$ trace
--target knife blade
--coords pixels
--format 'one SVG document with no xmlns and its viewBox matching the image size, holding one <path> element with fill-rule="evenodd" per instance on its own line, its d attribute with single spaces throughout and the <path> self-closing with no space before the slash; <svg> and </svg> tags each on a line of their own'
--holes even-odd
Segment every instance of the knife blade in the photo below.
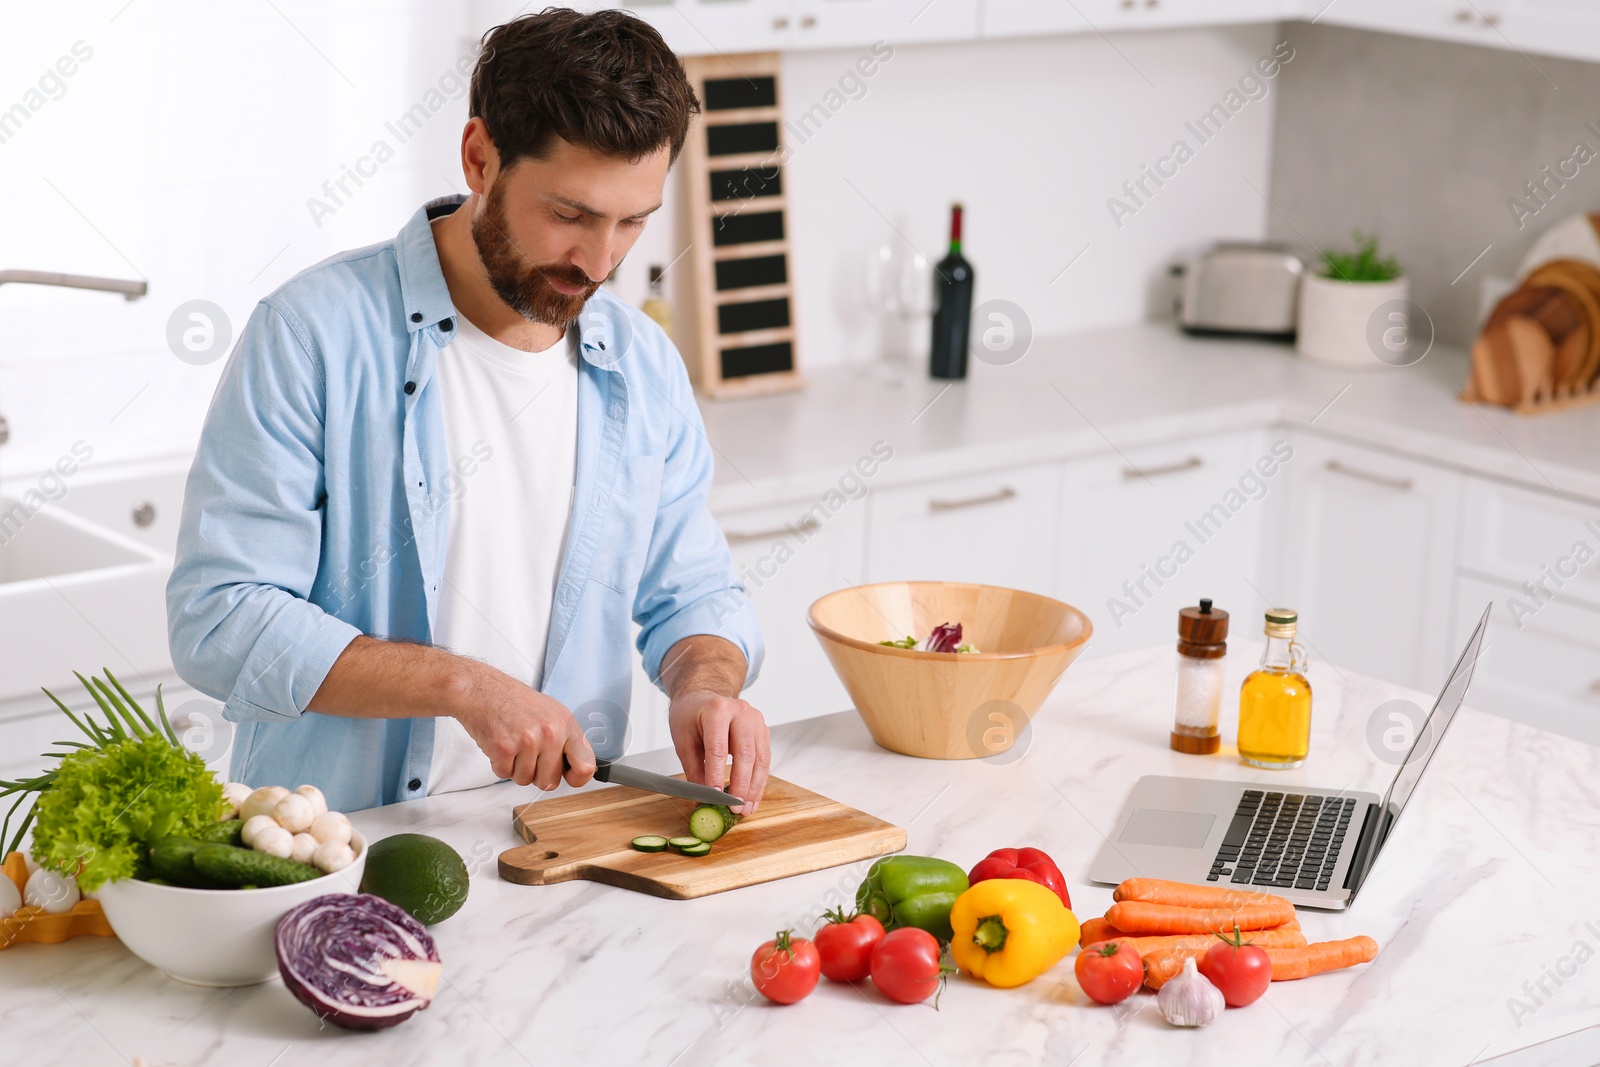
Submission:
<svg viewBox="0 0 1600 1067">
<path fill-rule="evenodd" d="M 745 803 L 742 799 L 723 791 L 597 757 L 595 779 L 606 783 L 622 785 L 707 804 L 735 806 Z"/>
</svg>

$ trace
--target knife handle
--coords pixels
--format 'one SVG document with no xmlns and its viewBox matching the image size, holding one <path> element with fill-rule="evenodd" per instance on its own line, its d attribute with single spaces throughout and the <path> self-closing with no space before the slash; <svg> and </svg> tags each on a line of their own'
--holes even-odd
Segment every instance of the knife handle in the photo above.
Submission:
<svg viewBox="0 0 1600 1067">
<path fill-rule="evenodd" d="M 594 779 L 607 784 L 610 780 L 611 761 L 600 757 L 596 757 L 596 769 Z M 564 753 L 563 758 L 563 772 L 570 771 L 571 767 L 570 761 Z"/>
</svg>

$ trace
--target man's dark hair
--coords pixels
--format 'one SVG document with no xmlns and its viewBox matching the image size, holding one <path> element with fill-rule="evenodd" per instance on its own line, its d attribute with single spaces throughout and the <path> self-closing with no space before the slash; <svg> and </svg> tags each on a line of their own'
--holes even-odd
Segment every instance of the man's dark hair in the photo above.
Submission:
<svg viewBox="0 0 1600 1067">
<path fill-rule="evenodd" d="M 470 88 L 470 116 L 482 118 L 506 168 L 522 157 L 542 158 L 553 136 L 602 154 L 637 161 L 668 144 L 674 162 L 685 142 L 690 121 L 701 108 L 679 60 L 652 26 L 623 11 L 605 10 L 587 14 L 563 8 L 550 8 L 492 28 L 484 36 Z"/>
</svg>

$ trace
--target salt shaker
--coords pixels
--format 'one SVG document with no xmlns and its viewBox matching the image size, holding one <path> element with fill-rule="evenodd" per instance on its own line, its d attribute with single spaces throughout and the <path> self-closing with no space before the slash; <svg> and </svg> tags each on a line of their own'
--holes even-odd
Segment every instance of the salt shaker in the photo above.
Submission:
<svg viewBox="0 0 1600 1067">
<path fill-rule="evenodd" d="M 1221 748 L 1218 726 L 1228 625 L 1228 612 L 1213 608 L 1212 600 L 1203 598 L 1197 606 L 1180 609 L 1178 628 L 1179 634 L 1175 724 L 1170 736 L 1171 749 L 1190 754 L 1213 754 Z"/>
</svg>

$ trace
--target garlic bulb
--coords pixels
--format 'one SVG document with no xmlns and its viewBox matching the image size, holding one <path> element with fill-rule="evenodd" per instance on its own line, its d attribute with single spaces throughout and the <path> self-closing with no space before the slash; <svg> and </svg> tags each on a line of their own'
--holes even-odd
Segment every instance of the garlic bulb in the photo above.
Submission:
<svg viewBox="0 0 1600 1067">
<path fill-rule="evenodd" d="M 1157 997 L 1158 1006 L 1165 1020 L 1173 1025 L 1187 1027 L 1202 1027 L 1212 1022 L 1225 1009 L 1225 1000 L 1220 990 L 1198 972 L 1195 959 L 1191 957 L 1185 960 L 1182 972 L 1162 985 Z"/>
<path fill-rule="evenodd" d="M 277 801 L 271 813 L 280 825 L 292 833 L 307 832 L 316 814 L 312 801 L 301 794 L 288 794 Z"/>
<path fill-rule="evenodd" d="M 295 793 L 306 798 L 311 802 L 313 809 L 313 818 L 328 811 L 329 809 L 324 795 L 318 787 L 308 784 L 304 784 L 296 788 Z"/>
</svg>

